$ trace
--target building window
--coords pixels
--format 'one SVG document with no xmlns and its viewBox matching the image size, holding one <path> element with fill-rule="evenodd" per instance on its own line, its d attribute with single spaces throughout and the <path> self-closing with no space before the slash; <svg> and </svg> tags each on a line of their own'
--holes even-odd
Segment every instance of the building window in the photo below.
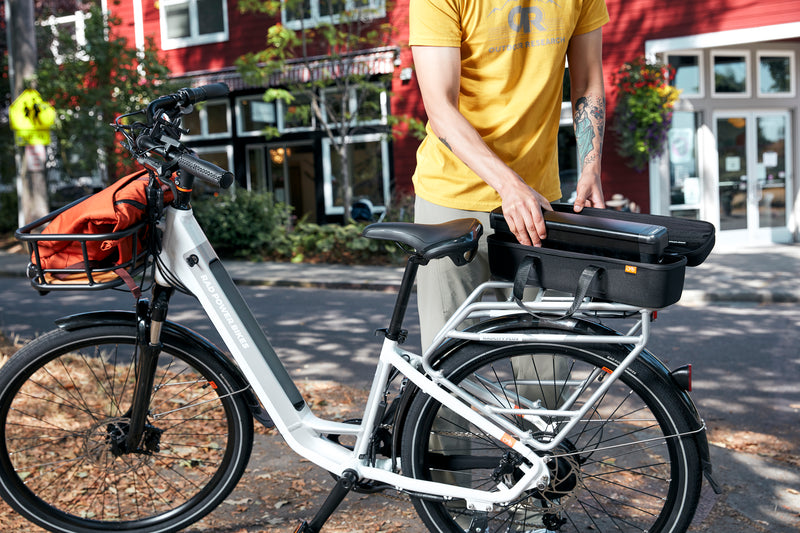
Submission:
<svg viewBox="0 0 800 533">
<path fill-rule="evenodd" d="M 342 90 L 337 88 L 328 89 L 323 92 L 324 106 L 324 117 L 332 126 L 349 117 L 352 125 L 386 124 L 388 101 L 388 96 L 383 86 L 375 84 L 364 84 L 349 88 L 347 98 L 342 98 Z M 347 105 L 347 115 L 342 113 L 342 104 Z M 334 116 L 328 117 L 328 110 Z"/>
<path fill-rule="evenodd" d="M 695 112 L 675 111 L 667 138 L 670 179 L 670 215 L 696 219 L 700 217 L 701 194 L 701 180 L 699 174 L 699 167 L 697 147 L 697 132 L 701 122 L 701 114 Z"/>
<path fill-rule="evenodd" d="M 703 97 L 702 71 L 702 55 L 699 53 L 680 53 L 667 55 L 667 63 L 675 69 L 675 76 L 672 85 L 681 90 L 681 97 Z"/>
<path fill-rule="evenodd" d="M 793 51 L 764 51 L 757 53 L 758 61 L 758 97 L 795 97 L 795 56 Z"/>
<path fill-rule="evenodd" d="M 237 132 L 238 136 L 257 136 L 264 135 L 267 129 L 277 127 L 277 119 L 276 106 L 275 102 L 265 102 L 262 95 L 255 95 L 237 99 L 236 104 Z"/>
<path fill-rule="evenodd" d="M 712 51 L 713 96 L 720 97 L 751 97 L 749 71 L 750 58 L 748 51 Z"/>
<path fill-rule="evenodd" d="M 161 39 L 162 49 L 167 50 L 217 42 L 223 42 L 228 40 L 228 27 L 227 4 L 226 0 L 161 0 L 160 5 Z"/>
<path fill-rule="evenodd" d="M 284 0 L 282 12 L 282 23 L 291 29 L 296 29 L 314 27 L 324 23 L 336 24 L 342 21 L 343 15 L 347 12 L 347 18 L 373 19 L 385 17 L 385 0 Z"/>
<path fill-rule="evenodd" d="M 230 106 L 228 100 L 222 101 L 209 101 L 197 106 L 192 113 L 183 116 L 181 123 L 182 127 L 189 130 L 188 134 L 184 135 L 184 139 L 217 138 L 225 138 L 231 136 L 231 127 Z"/>
<path fill-rule="evenodd" d="M 353 142 L 348 145 L 348 160 L 350 168 L 350 176 L 354 202 L 360 199 L 369 199 L 377 212 L 383 212 L 389 199 L 389 157 L 388 142 L 383 134 L 354 136 Z M 330 140 L 324 139 L 323 144 L 324 194 L 326 215 L 343 214 L 343 189 L 341 179 L 341 159 L 338 153 L 332 149 Z"/>
<path fill-rule="evenodd" d="M 310 131 L 315 129 L 316 125 L 316 119 L 311 104 L 311 95 L 304 93 L 297 93 L 292 95 L 294 99 L 289 103 L 282 100 L 277 101 L 278 117 L 278 126 L 280 133 L 304 131 Z"/>
</svg>

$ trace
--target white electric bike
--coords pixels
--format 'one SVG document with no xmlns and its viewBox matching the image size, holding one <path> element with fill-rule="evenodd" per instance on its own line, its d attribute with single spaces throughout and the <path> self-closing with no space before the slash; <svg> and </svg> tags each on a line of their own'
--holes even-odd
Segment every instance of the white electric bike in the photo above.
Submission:
<svg viewBox="0 0 800 533">
<path fill-rule="evenodd" d="M 275 427 L 295 452 L 332 473 L 338 481 L 318 514 L 295 531 L 317 533 L 348 491 L 396 491 L 410 496 L 425 526 L 432 532 L 686 531 L 694 515 L 704 471 L 711 480 L 705 426 L 688 395 L 687 369 L 671 371 L 646 350 L 653 310 L 635 306 L 582 299 L 570 317 L 571 298 L 539 297 L 520 306 L 512 301 L 483 301 L 483 294 L 511 288 L 512 282 L 493 281 L 479 287 L 439 333 L 431 348 L 419 355 L 403 349 L 403 320 L 418 267 L 445 256 L 462 265 L 472 259 L 483 227 L 474 219 L 437 225 L 379 223 L 366 227 L 364 237 L 395 241 L 410 251 L 404 276 L 385 334 L 371 388 L 360 420 L 344 423 L 318 418 L 309 408 L 193 216 L 189 200 L 194 178 L 226 187 L 234 180 L 232 174 L 197 158 L 180 141 L 180 116 L 198 101 L 227 94 L 225 85 L 212 85 L 160 97 L 149 105 L 141 122 L 117 125 L 138 161 L 150 170 L 151 189 L 146 249 L 135 251 L 130 271 L 152 275 L 152 294 L 130 311 L 100 311 L 61 318 L 56 329 L 23 346 L 0 370 L 0 495 L 17 511 L 41 527 L 58 532 L 165 532 L 183 529 L 213 510 L 234 488 L 247 465 L 253 439 L 253 420 Z M 224 341 L 227 352 L 167 317 L 170 297 L 176 290 L 194 295 Z M 32 283 L 40 290 L 106 287 L 88 265 L 80 287 L 53 283 L 36 263 L 35 223 L 17 233 L 33 250 Z M 170 205 L 158 206 L 164 184 L 175 193 Z M 626 321 L 622 334 L 604 325 L 611 319 Z"/>
</svg>

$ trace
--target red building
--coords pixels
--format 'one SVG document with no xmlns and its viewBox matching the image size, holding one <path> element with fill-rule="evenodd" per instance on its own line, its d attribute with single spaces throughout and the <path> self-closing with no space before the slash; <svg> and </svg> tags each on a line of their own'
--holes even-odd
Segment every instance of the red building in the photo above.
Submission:
<svg viewBox="0 0 800 533">
<path fill-rule="evenodd" d="M 614 74 L 622 64 L 641 56 L 671 64 L 677 69 L 674 84 L 682 90 L 663 155 L 652 160 L 648 172 L 633 172 L 616 152 L 613 132 L 607 132 L 603 174 L 605 196 L 620 193 L 639 205 L 643 211 L 701 218 L 715 223 L 723 240 L 762 242 L 797 240 L 797 148 L 799 112 L 797 56 L 800 51 L 800 13 L 795 0 L 775 0 L 767 4 L 738 0 L 680 0 L 667 4 L 644 0 L 607 0 L 611 21 L 604 29 L 604 59 L 609 123 L 614 112 L 616 97 Z M 122 0 L 107 7 L 124 21 L 121 31 L 139 46 L 151 36 L 176 77 L 191 86 L 224 80 L 233 90 L 229 98 L 208 105 L 189 119 L 193 135 L 187 139 L 211 160 L 234 170 L 240 187 L 271 190 L 279 197 L 295 206 L 296 213 L 321 222 L 337 220 L 343 211 L 336 181 L 337 160 L 324 134 L 313 120 L 301 122 L 290 118 L 284 104 L 260 100 L 265 88 L 246 85 L 233 65 L 241 55 L 265 47 L 266 29 L 277 21 L 266 16 L 240 13 L 234 0 L 163 0 L 158 3 Z M 425 117 L 408 48 L 408 0 L 392 4 L 382 0 L 348 0 L 339 7 L 369 6 L 378 20 L 388 20 L 397 31 L 389 46 L 363 51 L 357 59 L 365 73 L 373 74 L 377 83 L 391 73 L 380 97 L 381 113 L 366 119 L 362 132 L 353 139 L 352 157 L 358 164 L 354 195 L 369 198 L 380 210 L 395 194 L 410 193 L 417 141 L 412 136 L 390 139 L 386 115 Z M 568 97 L 563 107 L 559 149 L 563 189 L 568 198 L 577 170 Z M 302 21 L 307 27 L 324 17 L 319 13 L 327 2 L 305 0 L 312 17 Z M 300 23 L 284 11 L 281 22 L 289 28 Z M 264 137 L 266 126 L 277 128 L 278 137 Z"/>
</svg>

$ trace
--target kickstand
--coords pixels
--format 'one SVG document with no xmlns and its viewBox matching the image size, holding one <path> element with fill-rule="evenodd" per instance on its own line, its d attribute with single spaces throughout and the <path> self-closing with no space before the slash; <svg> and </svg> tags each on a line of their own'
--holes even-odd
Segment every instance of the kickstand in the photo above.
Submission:
<svg viewBox="0 0 800 533">
<path fill-rule="evenodd" d="M 357 473 L 353 470 L 348 469 L 343 472 L 323 504 L 313 519 L 309 522 L 304 521 L 295 529 L 294 533 L 319 533 L 325 523 L 348 494 L 353 488 L 358 480 Z"/>
<path fill-rule="evenodd" d="M 488 526 L 488 513 L 484 511 L 475 511 L 467 533 L 486 533 Z"/>
</svg>

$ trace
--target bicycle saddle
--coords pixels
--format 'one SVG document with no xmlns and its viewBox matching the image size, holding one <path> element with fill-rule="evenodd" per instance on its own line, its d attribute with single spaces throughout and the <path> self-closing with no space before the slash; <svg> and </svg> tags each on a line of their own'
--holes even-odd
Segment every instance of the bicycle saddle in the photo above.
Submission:
<svg viewBox="0 0 800 533">
<path fill-rule="evenodd" d="M 483 232 L 483 227 L 477 219 L 460 219 L 438 224 L 421 224 L 397 222 L 378 223 L 367 226 L 363 231 L 362 236 L 373 239 L 394 241 L 415 250 L 415 255 L 419 257 L 421 264 L 427 264 L 428 260 L 444 257 L 450 257 L 456 265 L 460 266 L 468 263 L 474 256 L 478 246 L 478 240 Z"/>
</svg>

